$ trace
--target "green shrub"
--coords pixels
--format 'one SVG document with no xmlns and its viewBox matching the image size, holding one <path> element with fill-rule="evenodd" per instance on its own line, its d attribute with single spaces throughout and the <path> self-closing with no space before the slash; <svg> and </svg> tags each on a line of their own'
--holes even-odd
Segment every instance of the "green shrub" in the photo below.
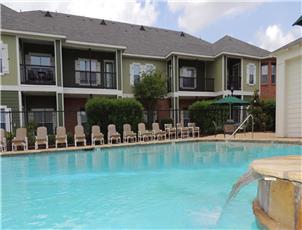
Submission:
<svg viewBox="0 0 302 230">
<path fill-rule="evenodd" d="M 275 132 L 275 122 L 276 110 L 276 106 L 275 101 L 269 100 L 264 100 L 261 105 L 262 105 L 263 112 L 265 113 L 267 117 L 266 124 L 266 130 L 269 131 Z"/>
<path fill-rule="evenodd" d="M 123 124 L 129 123 L 134 131 L 136 131 L 138 123 L 142 121 L 143 117 L 143 107 L 141 103 L 136 100 L 132 98 L 111 99 L 102 97 L 95 97 L 88 100 L 86 104 L 86 112 L 89 126 L 95 125 L 99 125 L 101 128 L 101 130 L 106 136 L 107 132 L 107 126 L 110 124 L 115 124 L 118 132 L 122 133 L 123 128 Z"/>
<path fill-rule="evenodd" d="M 215 129 L 213 124 L 212 121 L 214 121 L 219 125 L 222 121 L 227 119 L 228 109 L 224 106 L 218 106 L 213 104 L 214 101 L 210 100 L 200 100 L 202 101 L 197 101 L 192 104 L 189 108 L 189 111 L 190 121 L 196 123 L 196 125 L 200 127 L 202 133 L 209 134 L 214 133 Z"/>
<path fill-rule="evenodd" d="M 160 121 L 160 127 L 163 131 L 164 129 L 164 124 L 173 124 L 173 119 L 168 117 L 166 118 L 162 118 Z"/>
</svg>

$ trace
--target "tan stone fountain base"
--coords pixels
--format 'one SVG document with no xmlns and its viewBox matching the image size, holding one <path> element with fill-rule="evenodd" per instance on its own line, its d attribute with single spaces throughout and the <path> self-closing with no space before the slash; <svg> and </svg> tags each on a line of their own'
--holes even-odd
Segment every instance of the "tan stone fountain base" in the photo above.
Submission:
<svg viewBox="0 0 302 230">
<path fill-rule="evenodd" d="M 259 180 L 257 197 L 253 203 L 253 210 L 259 224 L 261 226 L 268 229 L 289 229 L 302 230 L 302 156 L 287 156 L 285 157 L 274 157 L 252 161 L 251 168 L 255 173 L 262 175 L 263 179 Z"/>
</svg>

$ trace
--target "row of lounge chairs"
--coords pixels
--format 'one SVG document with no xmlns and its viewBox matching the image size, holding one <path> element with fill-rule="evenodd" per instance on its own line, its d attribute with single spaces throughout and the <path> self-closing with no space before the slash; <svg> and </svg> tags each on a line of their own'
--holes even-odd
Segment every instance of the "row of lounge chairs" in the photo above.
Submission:
<svg viewBox="0 0 302 230">
<path fill-rule="evenodd" d="M 130 124 L 123 124 L 123 133 L 122 137 L 124 143 L 143 141 L 162 140 L 175 138 L 199 137 L 200 129 L 193 123 L 188 123 L 188 127 L 183 127 L 182 123 L 178 123 L 176 128 L 169 124 L 164 125 L 165 130 L 161 130 L 158 123 L 153 123 L 151 131 L 147 130 L 144 123 L 138 123 L 138 134 L 132 131 Z M 18 128 L 16 131 L 16 136 L 12 140 L 12 150 L 17 151 L 19 146 L 23 148 L 21 149 L 27 150 L 28 148 L 27 128 Z M 49 141 L 46 127 L 38 127 L 35 138 L 35 149 L 39 149 L 39 146 L 44 145 L 47 149 Z M 68 146 L 67 134 L 65 127 L 57 127 L 55 138 L 55 147 L 57 148 L 61 145 Z M 94 125 L 91 129 L 91 144 L 94 145 L 98 144 L 102 145 L 105 143 L 104 139 L 104 135 L 100 130 L 100 126 Z M 121 134 L 117 132 L 115 124 L 110 124 L 107 128 L 108 131 L 107 136 L 108 140 L 107 141 L 108 144 L 121 143 Z M 74 146 L 78 146 L 79 142 L 85 146 L 87 143 L 86 136 L 82 125 L 76 125 L 74 131 Z M 4 130 L 0 128 L 0 147 L 2 151 L 7 151 L 7 144 Z"/>
</svg>

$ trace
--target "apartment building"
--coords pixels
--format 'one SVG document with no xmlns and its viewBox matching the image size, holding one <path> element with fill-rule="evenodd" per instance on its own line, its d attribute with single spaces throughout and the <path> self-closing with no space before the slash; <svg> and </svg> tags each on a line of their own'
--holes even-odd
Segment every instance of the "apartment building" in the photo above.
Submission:
<svg viewBox="0 0 302 230">
<path fill-rule="evenodd" d="M 1 111 L 16 111 L 9 116 L 14 116 L 14 127 L 22 126 L 33 120 L 47 126 L 51 132 L 58 125 L 64 125 L 71 131 L 74 125 L 85 120 L 85 104 L 88 98 L 96 96 L 116 97 L 133 97 L 132 87 L 145 71 L 155 70 L 161 72 L 167 82 L 168 94 L 166 98 L 158 103 L 158 109 L 174 111 L 169 114 L 175 121 L 181 121 L 188 115 L 184 112 L 180 116 L 175 111 L 186 111 L 190 104 L 197 100 L 221 97 L 232 94 L 246 100 L 252 96 L 254 91 L 260 89 L 261 61 L 269 57 L 269 52 L 257 47 L 229 36 L 225 36 L 213 44 L 183 32 L 85 17 L 52 12 L 39 11 L 17 12 L 5 6 L 1 5 L 1 104 Z M 4 116 L 0 125 L 9 131 L 12 127 L 8 125 L 12 117 Z"/>
</svg>

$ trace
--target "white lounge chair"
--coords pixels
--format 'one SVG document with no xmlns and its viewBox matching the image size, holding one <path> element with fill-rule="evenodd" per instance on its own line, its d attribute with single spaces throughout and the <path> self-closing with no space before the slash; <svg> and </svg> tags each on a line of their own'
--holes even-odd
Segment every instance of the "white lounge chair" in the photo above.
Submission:
<svg viewBox="0 0 302 230">
<path fill-rule="evenodd" d="M 171 137 L 177 138 L 177 132 L 176 128 L 171 125 L 173 124 L 164 124 L 165 130 L 167 134 L 169 139 L 173 138 Z"/>
<path fill-rule="evenodd" d="M 189 133 L 193 137 L 197 137 L 195 135 L 197 134 L 197 136 L 198 138 L 200 133 L 200 128 L 195 125 L 197 124 L 193 123 L 188 123 Z"/>
<path fill-rule="evenodd" d="M 189 133 L 189 131 L 188 127 L 183 127 L 182 123 L 177 123 L 177 135 L 180 135 L 181 139 L 182 138 L 188 137 Z"/>
<path fill-rule="evenodd" d="M 12 149 L 13 151 L 17 151 L 18 147 L 21 146 L 23 147 L 23 150 L 28 150 L 28 146 L 27 129 L 25 128 L 18 128 L 16 131 L 16 137 L 13 138 L 12 143 Z"/>
<path fill-rule="evenodd" d="M 103 145 L 104 143 L 104 136 L 102 132 L 101 134 L 100 127 L 98 125 L 94 125 L 93 127 L 92 125 L 91 139 L 91 143 L 92 145 L 96 145 L 96 142 L 100 142 L 100 145 Z"/>
<path fill-rule="evenodd" d="M 159 127 L 159 123 L 155 122 L 156 123 L 152 123 L 152 130 L 154 137 L 154 139 L 161 140 L 163 139 L 164 141 L 166 138 L 166 132 L 161 130 Z"/>
<path fill-rule="evenodd" d="M 45 127 L 38 127 L 37 130 L 37 136 L 35 138 L 35 149 L 38 149 L 39 147 L 39 145 L 45 145 L 47 150 L 48 146 L 48 141 L 47 128 Z"/>
<path fill-rule="evenodd" d="M 86 145 L 86 136 L 84 132 L 84 129 L 82 125 L 77 125 L 76 127 L 75 125 L 74 141 L 74 145 L 77 146 L 79 142 L 80 143 L 83 143 L 85 147 Z"/>
<path fill-rule="evenodd" d="M 137 141 L 137 137 L 136 133 L 131 130 L 131 125 L 129 124 L 124 124 L 123 127 L 123 142 L 125 142 L 129 143 L 129 141 L 131 142 L 135 142 Z"/>
<path fill-rule="evenodd" d="M 144 123 L 139 123 L 138 126 L 138 141 L 146 141 L 153 140 L 154 138 L 152 131 L 150 131 L 146 130 L 146 128 Z"/>
<path fill-rule="evenodd" d="M 121 143 L 121 139 L 120 135 L 116 130 L 116 126 L 113 124 L 109 124 L 107 130 L 108 128 L 108 136 L 107 134 L 108 139 L 108 143 L 111 144 L 113 143 L 114 140 L 116 143 Z"/>
<path fill-rule="evenodd" d="M 7 151 L 7 143 L 5 135 L 5 131 L 4 129 L 0 129 L 0 145 L 1 151 Z"/>
<path fill-rule="evenodd" d="M 65 127 L 57 127 L 56 131 L 55 144 L 56 149 L 58 146 L 58 144 L 65 144 L 65 147 L 69 146 L 68 145 L 66 131 Z"/>
</svg>

